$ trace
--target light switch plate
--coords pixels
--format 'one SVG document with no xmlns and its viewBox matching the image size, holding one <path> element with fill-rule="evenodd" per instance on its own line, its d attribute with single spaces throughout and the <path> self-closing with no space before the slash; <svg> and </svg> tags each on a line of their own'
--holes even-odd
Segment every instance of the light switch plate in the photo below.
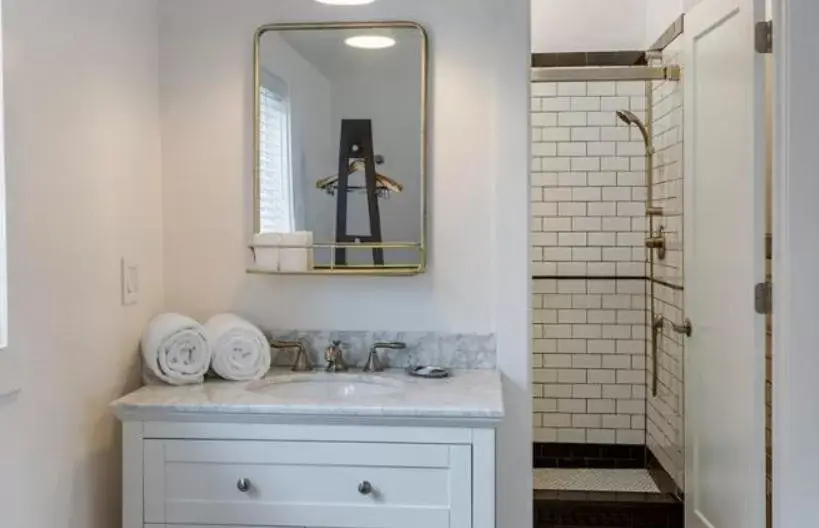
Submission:
<svg viewBox="0 0 819 528">
<path fill-rule="evenodd" d="M 138 304 L 139 300 L 140 287 L 139 268 L 138 264 L 134 261 L 124 257 L 121 262 L 121 276 L 122 298 L 122 304 L 125 306 L 130 306 Z"/>
</svg>

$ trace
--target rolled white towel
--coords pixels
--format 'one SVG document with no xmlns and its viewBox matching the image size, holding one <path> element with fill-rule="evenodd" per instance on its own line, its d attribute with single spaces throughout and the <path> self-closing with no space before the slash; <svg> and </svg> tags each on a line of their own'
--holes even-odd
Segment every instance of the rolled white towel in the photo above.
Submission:
<svg viewBox="0 0 819 528">
<path fill-rule="evenodd" d="M 144 331 L 141 342 L 141 349 L 145 366 L 160 380 L 173 385 L 184 385 L 202 383 L 211 363 L 211 349 L 205 335 L 204 327 L 193 319 L 177 314 L 162 314 L 153 318 Z"/>
<path fill-rule="evenodd" d="M 253 324 L 238 316 L 231 314 L 221 314 L 213 317 L 205 324 L 205 333 L 211 345 L 213 351 L 212 366 L 214 372 L 224 379 L 234 381 L 244 381 L 257 380 L 263 378 L 271 368 L 271 352 L 270 345 L 264 334 Z"/>
</svg>

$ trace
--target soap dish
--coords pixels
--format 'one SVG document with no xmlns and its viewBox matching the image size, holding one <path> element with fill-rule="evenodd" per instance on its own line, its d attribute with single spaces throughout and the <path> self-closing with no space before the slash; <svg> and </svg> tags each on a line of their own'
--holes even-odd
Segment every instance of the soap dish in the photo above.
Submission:
<svg viewBox="0 0 819 528">
<path fill-rule="evenodd" d="M 408 367 L 407 372 L 410 376 L 429 379 L 443 379 L 451 376 L 451 371 L 447 368 L 432 366 L 417 366 L 413 367 Z"/>
</svg>

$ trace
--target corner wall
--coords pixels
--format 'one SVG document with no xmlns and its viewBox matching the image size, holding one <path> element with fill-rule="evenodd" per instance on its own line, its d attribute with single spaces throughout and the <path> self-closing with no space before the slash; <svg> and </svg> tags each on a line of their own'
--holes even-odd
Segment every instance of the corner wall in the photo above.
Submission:
<svg viewBox="0 0 819 528">
<path fill-rule="evenodd" d="M 138 340 L 147 319 L 162 307 L 162 222 L 157 82 L 157 2 L 153 0 L 2 0 L 3 26 L 10 319 L 9 348 L 0 352 L 0 369 L 14 372 L 10 382 L 22 390 L 17 396 L 0 398 L 0 525 L 9 528 L 109 528 L 120 525 L 120 464 L 119 425 L 107 404 L 138 385 Z M 120 304 L 120 258 L 125 254 L 140 264 L 141 304 L 126 308 Z"/>
</svg>

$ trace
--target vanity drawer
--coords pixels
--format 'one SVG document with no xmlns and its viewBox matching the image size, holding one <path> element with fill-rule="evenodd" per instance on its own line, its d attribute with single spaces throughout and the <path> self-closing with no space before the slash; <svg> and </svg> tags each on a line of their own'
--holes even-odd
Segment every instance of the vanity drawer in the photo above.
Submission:
<svg viewBox="0 0 819 528">
<path fill-rule="evenodd" d="M 146 440 L 144 444 L 144 521 L 149 524 L 274 526 L 353 528 L 468 528 L 471 524 L 471 448 L 467 446 L 362 443 Z"/>
</svg>

